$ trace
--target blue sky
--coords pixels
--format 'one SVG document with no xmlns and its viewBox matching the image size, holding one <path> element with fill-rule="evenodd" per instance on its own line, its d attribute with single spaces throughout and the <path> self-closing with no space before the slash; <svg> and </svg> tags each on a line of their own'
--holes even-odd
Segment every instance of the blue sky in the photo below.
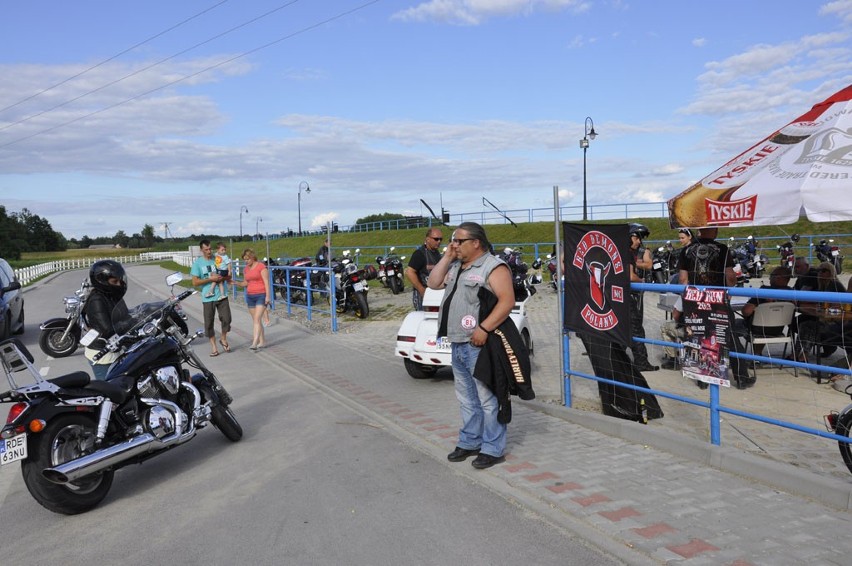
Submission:
<svg viewBox="0 0 852 566">
<path fill-rule="evenodd" d="M 589 205 L 668 199 L 852 80 L 852 0 L 822 2 L 797 0 L 629 1 L 523 0 L 201 0 L 128 2 L 47 0 L 4 4 L 0 23 L 0 201 L 10 213 L 27 208 L 68 237 L 134 234 L 150 223 L 160 235 L 165 221 L 173 234 L 238 233 L 241 216 L 244 232 L 297 229 L 298 184 L 307 180 L 312 192 L 300 195 L 303 230 L 333 220 L 344 226 L 375 212 L 422 213 L 419 198 L 453 213 L 483 210 L 482 196 L 504 209 L 552 208 L 552 186 L 559 185 L 562 206 L 582 205 L 584 119 L 591 116 L 598 135 L 586 153 Z"/>
</svg>

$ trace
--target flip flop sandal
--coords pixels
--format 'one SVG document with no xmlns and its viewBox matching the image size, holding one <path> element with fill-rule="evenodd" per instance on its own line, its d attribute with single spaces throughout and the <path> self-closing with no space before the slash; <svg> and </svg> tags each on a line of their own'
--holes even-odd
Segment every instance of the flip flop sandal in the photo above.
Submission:
<svg viewBox="0 0 852 566">
<path fill-rule="evenodd" d="M 219 352 L 217 351 L 215 351 L 209 354 L 210 357 L 215 357 L 219 355 Z"/>
<path fill-rule="evenodd" d="M 230 352 L 230 347 L 228 343 L 220 339 L 219 342 L 227 354 L 227 352 Z"/>
</svg>

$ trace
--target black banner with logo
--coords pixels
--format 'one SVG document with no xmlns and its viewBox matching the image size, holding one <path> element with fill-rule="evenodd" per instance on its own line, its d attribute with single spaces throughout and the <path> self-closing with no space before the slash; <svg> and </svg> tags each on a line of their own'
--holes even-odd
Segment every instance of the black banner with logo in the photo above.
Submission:
<svg viewBox="0 0 852 566">
<path fill-rule="evenodd" d="M 611 341 L 628 348 L 632 342 L 631 338 L 629 297 L 630 289 L 629 267 L 631 255 L 627 225 L 596 225 L 563 223 L 564 259 L 564 318 L 566 329 L 581 333 L 604 335 Z"/>
</svg>

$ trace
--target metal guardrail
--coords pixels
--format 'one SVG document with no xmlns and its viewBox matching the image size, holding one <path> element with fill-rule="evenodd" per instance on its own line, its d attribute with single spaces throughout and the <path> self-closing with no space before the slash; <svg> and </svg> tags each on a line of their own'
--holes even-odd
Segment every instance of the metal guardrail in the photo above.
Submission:
<svg viewBox="0 0 852 566">
<path fill-rule="evenodd" d="M 709 409 L 710 418 L 711 444 L 721 445 L 721 415 L 725 413 L 833 440 L 852 443 L 852 438 L 778 419 L 729 407 L 721 404 L 719 394 L 719 385 L 709 384 L 709 401 L 702 401 L 653 388 L 646 388 L 630 384 L 572 370 L 570 366 L 570 357 L 566 356 L 562 365 L 564 406 L 572 407 L 571 376 L 604 383 L 619 387 L 648 393 L 692 405 Z M 753 297 L 797 301 L 852 304 L 852 293 L 835 293 L 812 291 L 794 291 L 728 287 L 727 292 L 732 296 Z M 734 352 L 730 352 L 730 357 L 759 362 L 852 376 L 852 370 L 828 366 Z M 661 293 L 672 292 L 680 294 L 684 292 L 685 286 L 681 285 L 638 283 L 631 283 L 631 290 Z M 633 341 L 653 345 L 683 348 L 682 344 L 658 340 L 633 337 Z M 570 340 L 568 332 L 564 330 L 564 320 L 561 314 L 560 318 L 563 329 L 563 352 L 570 352 Z"/>
</svg>

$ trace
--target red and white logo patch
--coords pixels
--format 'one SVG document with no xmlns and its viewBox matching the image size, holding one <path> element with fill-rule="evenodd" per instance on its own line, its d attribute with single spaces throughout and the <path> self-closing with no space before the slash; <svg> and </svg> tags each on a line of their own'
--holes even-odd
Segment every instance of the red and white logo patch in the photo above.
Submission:
<svg viewBox="0 0 852 566">
<path fill-rule="evenodd" d="M 472 330 L 476 328 L 477 322 L 476 318 L 472 315 L 465 315 L 461 320 L 461 327 L 466 330 Z"/>
</svg>

